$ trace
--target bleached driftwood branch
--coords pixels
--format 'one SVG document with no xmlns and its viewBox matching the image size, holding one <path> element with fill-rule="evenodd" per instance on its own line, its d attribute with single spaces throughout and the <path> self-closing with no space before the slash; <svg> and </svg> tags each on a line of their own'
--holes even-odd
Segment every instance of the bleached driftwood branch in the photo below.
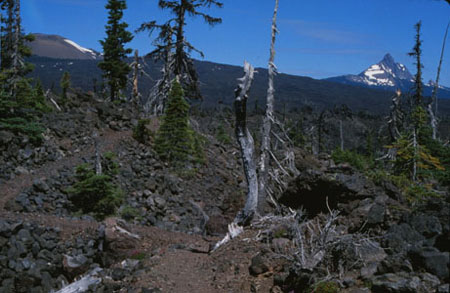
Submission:
<svg viewBox="0 0 450 293">
<path fill-rule="evenodd" d="M 50 93 L 51 91 L 52 90 L 48 89 L 45 94 L 45 97 L 48 98 L 58 111 L 62 111 L 60 107 L 52 97 L 50 97 Z"/>
<path fill-rule="evenodd" d="M 101 268 L 96 268 L 90 272 L 80 279 L 66 286 L 60 290 L 55 293 L 79 293 L 86 292 L 89 288 L 89 286 L 99 284 L 101 283 L 102 279 L 99 274 L 102 270 Z"/>
</svg>

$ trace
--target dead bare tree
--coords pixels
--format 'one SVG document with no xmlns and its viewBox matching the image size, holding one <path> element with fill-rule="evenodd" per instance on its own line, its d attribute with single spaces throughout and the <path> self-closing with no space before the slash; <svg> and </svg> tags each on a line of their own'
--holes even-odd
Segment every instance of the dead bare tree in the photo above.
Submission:
<svg viewBox="0 0 450 293">
<path fill-rule="evenodd" d="M 138 80 L 139 72 L 139 67 L 140 67 L 138 55 L 138 50 L 135 50 L 134 59 L 133 63 L 131 64 L 133 69 L 133 86 L 132 91 L 133 103 L 136 103 L 136 105 L 139 98 Z"/>
<path fill-rule="evenodd" d="M 15 16 L 15 20 L 14 39 L 13 44 L 12 65 L 11 88 L 11 92 L 12 96 L 16 98 L 17 92 L 17 86 L 19 75 L 20 68 L 23 63 L 21 59 L 20 51 L 21 33 L 21 28 L 20 5 L 20 0 L 15 0 L 15 7 L 14 12 Z"/>
<path fill-rule="evenodd" d="M 432 139 L 435 140 L 437 139 L 437 134 L 438 118 L 437 120 L 438 112 L 438 103 L 437 94 L 439 87 L 439 83 L 440 75 L 442 64 L 445 48 L 450 22 L 449 22 L 446 29 L 444 36 L 440 59 L 437 72 L 436 80 L 434 84 L 434 86 L 432 94 L 432 103 L 434 103 L 435 107 L 434 114 L 433 112 L 431 104 L 428 107 L 428 112 L 430 116 L 430 124 L 432 128 Z"/>
<path fill-rule="evenodd" d="M 244 65 L 245 76 L 241 78 L 237 88 L 235 91 L 235 109 L 236 121 L 235 134 L 240 148 L 244 171 L 248 186 L 247 199 L 245 206 L 238 214 L 235 219 L 234 222 L 241 225 L 249 222 L 253 217 L 257 210 L 258 198 L 258 176 L 256 170 L 256 165 L 254 159 L 254 140 L 247 127 L 246 107 L 247 108 L 248 93 L 252 84 L 254 75 L 254 68 L 249 63 L 245 62 Z"/>
<path fill-rule="evenodd" d="M 261 150 L 259 161 L 258 172 L 255 162 L 254 154 L 255 152 L 254 140 L 247 127 L 247 109 L 248 93 L 252 84 L 255 72 L 253 67 L 247 62 L 244 63 L 244 76 L 240 79 L 237 87 L 235 91 L 235 103 L 234 101 L 236 121 L 235 133 L 240 149 L 244 171 L 248 187 L 247 194 L 247 199 L 244 207 L 236 216 L 233 222 L 229 226 L 229 231 L 225 237 L 215 245 L 213 251 L 241 233 L 242 229 L 241 225 L 248 225 L 256 214 L 263 212 L 266 199 L 267 189 L 267 182 L 269 174 L 269 157 L 274 157 L 271 151 L 271 144 L 272 124 L 274 120 L 273 114 L 274 92 L 273 80 L 276 72 L 276 68 L 274 64 L 275 52 L 274 48 L 277 30 L 276 22 L 279 0 L 275 0 L 275 5 L 272 23 L 272 34 L 269 63 L 269 84 L 267 94 L 267 101 L 265 117 L 263 118 Z"/>
<path fill-rule="evenodd" d="M 276 21 L 277 17 L 279 0 L 276 0 L 272 21 L 271 34 L 271 40 L 270 55 L 268 67 L 268 85 L 266 107 L 265 115 L 263 120 L 261 148 L 259 164 L 259 178 L 258 201 L 257 211 L 260 213 L 264 212 L 266 200 L 266 193 L 267 195 L 266 186 L 267 182 L 270 157 L 271 129 L 272 125 L 274 122 L 274 95 L 275 91 L 274 86 L 274 80 L 277 70 L 274 63 L 275 55 L 275 47 L 276 35 L 278 32 Z"/>
<path fill-rule="evenodd" d="M 388 122 L 388 125 L 391 138 L 393 141 L 397 140 L 400 136 L 400 132 L 399 128 L 402 122 L 404 117 L 403 113 L 401 109 L 401 91 L 398 89 L 395 94 L 392 98 L 392 104 L 390 110 L 390 114 Z"/>
</svg>

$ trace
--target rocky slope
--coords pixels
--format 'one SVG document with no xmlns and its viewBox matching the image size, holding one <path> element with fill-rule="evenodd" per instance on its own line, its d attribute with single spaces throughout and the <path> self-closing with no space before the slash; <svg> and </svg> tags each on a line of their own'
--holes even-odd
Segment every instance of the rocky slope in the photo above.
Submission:
<svg viewBox="0 0 450 293">
<path fill-rule="evenodd" d="M 228 224 L 243 205 L 245 198 L 245 183 L 238 150 L 234 142 L 218 143 L 216 132 L 219 115 L 231 136 L 232 119 L 226 111 L 207 115 L 197 115 L 193 124 L 205 139 L 205 164 L 198 166 L 197 172 L 177 173 L 158 158 L 151 145 L 139 143 L 130 136 L 137 117 L 132 108 L 98 101 L 94 95 L 71 93 L 67 111 L 47 114 L 42 121 L 47 126 L 43 146 L 35 147 L 24 137 L 5 132 L 1 134 L 0 208 L 0 292 L 47 292 L 60 289 L 88 273 L 92 283 L 86 292 L 307 292 L 311 290 L 317 292 L 448 292 L 450 232 L 449 219 L 450 201 L 448 191 L 436 187 L 440 196 L 411 207 L 402 193 L 390 181 L 380 180 L 374 182 L 348 165 L 335 165 L 328 155 L 313 156 L 305 151 L 297 150 L 296 165 L 301 172 L 299 176 L 291 180 L 286 191 L 277 197 L 281 213 L 258 219 L 240 235 L 212 253 L 209 248 L 224 235 Z M 124 190 L 125 200 L 116 216 L 99 222 L 90 215 L 81 215 L 74 210 L 67 188 L 73 185 L 76 165 L 95 162 L 95 140 L 101 152 L 115 152 L 120 171 L 113 179 Z M 332 127 L 334 119 L 348 120 L 358 132 L 357 118 L 341 109 L 327 113 L 326 124 Z M 258 121 L 250 118 L 251 128 Z"/>
</svg>

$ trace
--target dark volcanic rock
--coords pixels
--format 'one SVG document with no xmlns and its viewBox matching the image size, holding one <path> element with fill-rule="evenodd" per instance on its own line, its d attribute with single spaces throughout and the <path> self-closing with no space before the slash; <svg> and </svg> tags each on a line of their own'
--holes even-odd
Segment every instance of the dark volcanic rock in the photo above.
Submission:
<svg viewBox="0 0 450 293">
<path fill-rule="evenodd" d="M 249 268 L 250 273 L 254 276 L 256 276 L 264 273 L 268 271 L 270 269 L 269 268 L 264 257 L 260 254 L 259 254 L 252 258 L 250 267 Z"/>
<path fill-rule="evenodd" d="M 433 247 L 424 247 L 422 248 L 416 248 L 410 251 L 409 254 L 413 265 L 416 270 L 420 269 L 424 269 L 429 272 L 443 279 L 449 279 L 449 266 L 450 268 L 449 253 L 447 252 L 441 252 Z"/>
<path fill-rule="evenodd" d="M 340 203 L 347 203 L 353 200 L 366 198 L 368 197 L 373 198 L 376 194 L 373 183 L 360 174 L 326 173 L 315 170 L 309 170 L 304 172 L 291 182 L 287 190 L 279 199 L 281 203 L 292 208 L 296 209 L 303 206 L 311 217 L 321 212 L 329 212 L 325 202 L 328 196 L 328 202 L 331 209 L 336 209 Z"/>
<path fill-rule="evenodd" d="M 406 275 L 400 275 L 390 273 L 382 275 L 375 277 L 372 281 L 372 292 L 377 293 L 397 293 L 401 292 L 408 293 L 414 293 L 419 291 L 420 285 L 420 279 L 417 277 L 410 277 Z"/>
</svg>

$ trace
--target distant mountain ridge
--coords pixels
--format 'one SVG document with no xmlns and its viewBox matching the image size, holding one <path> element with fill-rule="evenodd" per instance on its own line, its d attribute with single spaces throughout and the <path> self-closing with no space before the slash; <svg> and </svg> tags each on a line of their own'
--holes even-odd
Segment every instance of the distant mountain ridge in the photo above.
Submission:
<svg viewBox="0 0 450 293">
<path fill-rule="evenodd" d="M 384 57 L 380 62 L 372 65 L 364 71 L 357 75 L 344 75 L 325 79 L 325 80 L 344 84 L 375 88 L 392 91 L 398 89 L 406 93 L 410 92 L 413 87 L 414 81 L 414 77 L 403 64 L 395 62 L 394 58 L 388 53 Z M 442 98 L 450 98 L 450 88 L 439 86 L 438 96 Z M 430 95 L 433 89 L 434 83 L 431 81 L 424 86 L 424 95 Z"/>
<path fill-rule="evenodd" d="M 284 74 L 278 74 L 275 79 L 276 99 L 276 106 L 279 111 L 298 109 L 305 106 L 317 109 L 331 108 L 337 105 L 346 104 L 354 111 L 368 111 L 372 113 L 385 113 L 389 110 L 392 94 L 392 87 L 388 91 L 380 87 L 369 88 L 356 84 L 349 85 L 323 80 L 319 80 L 307 77 Z M 37 40 L 52 40 L 44 44 L 48 47 L 39 50 L 42 41 L 35 46 L 39 49 L 34 51 L 34 55 L 27 60 L 35 65 L 35 69 L 29 76 L 40 80 L 45 88 L 49 88 L 59 93 L 59 82 L 65 70 L 70 73 L 72 88 L 80 88 L 85 91 L 94 91 L 101 92 L 104 85 L 102 81 L 102 72 L 97 66 L 101 58 L 100 54 L 92 50 L 84 48 L 77 44 L 73 45 L 71 41 L 59 36 L 37 34 Z M 220 107 L 220 105 L 233 106 L 234 92 L 238 78 L 242 77 L 243 72 L 242 67 L 195 60 L 194 64 L 199 74 L 201 91 L 203 96 L 202 107 Z M 257 68 L 257 73 L 249 97 L 249 109 L 255 109 L 257 104 L 259 109 L 262 109 L 267 90 L 267 69 Z M 161 73 L 161 65 L 146 58 L 143 68 L 148 75 L 141 76 L 139 83 L 140 94 L 145 98 Z M 439 103 L 442 113 L 450 113 L 450 100 Z M 61 47 L 71 53 L 69 58 L 55 57 L 62 56 L 58 52 Z M 128 62 L 133 62 L 132 58 L 128 58 Z M 56 48 L 50 48 L 53 43 Z"/>
<path fill-rule="evenodd" d="M 85 48 L 81 46 L 73 41 L 57 35 L 50 35 L 38 33 L 33 33 L 35 40 L 26 44 L 32 49 L 32 54 L 37 56 L 61 59 L 88 60 L 97 60 L 102 59 L 101 54 L 91 49 Z"/>
</svg>

